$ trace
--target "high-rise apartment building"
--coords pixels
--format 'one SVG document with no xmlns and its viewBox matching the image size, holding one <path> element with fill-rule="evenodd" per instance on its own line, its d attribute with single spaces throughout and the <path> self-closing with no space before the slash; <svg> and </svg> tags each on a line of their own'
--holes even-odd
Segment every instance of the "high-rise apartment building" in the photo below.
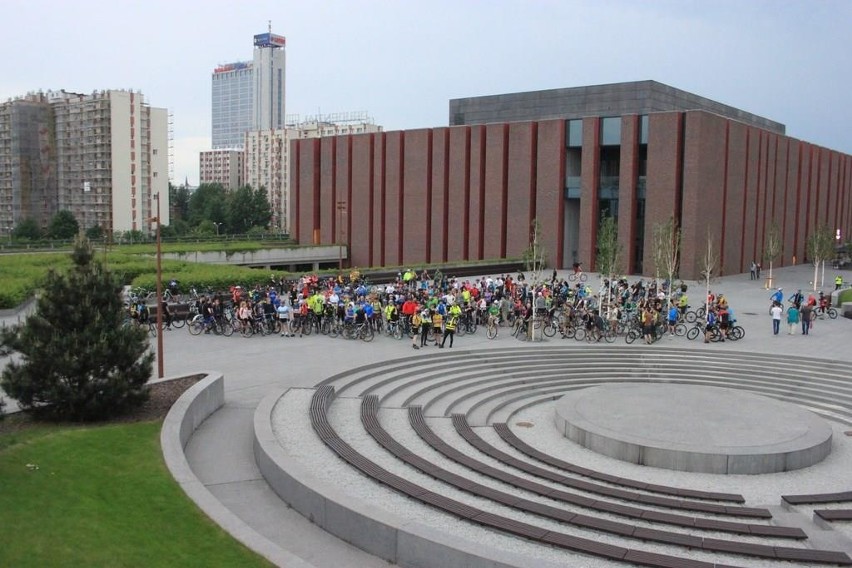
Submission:
<svg viewBox="0 0 852 568">
<path fill-rule="evenodd" d="M 255 188 L 262 187 L 266 188 L 273 213 L 272 227 L 282 232 L 288 232 L 290 211 L 288 205 L 290 198 L 289 182 L 290 142 L 294 140 L 329 137 L 341 135 L 381 132 L 383 128 L 375 124 L 372 118 L 365 112 L 353 112 L 310 117 L 289 122 L 286 128 L 280 129 L 251 131 L 245 135 L 245 183 Z"/>
<path fill-rule="evenodd" d="M 284 128 L 285 106 L 285 37 L 270 32 L 255 35 L 253 60 L 224 64 L 215 68 L 212 77 L 212 149 L 237 149 L 243 147 L 245 132 Z"/>
<path fill-rule="evenodd" d="M 61 91 L 32 95 L 0 105 L 0 202 L 0 226 L 9 231 L 22 220 L 32 218 L 44 227 L 56 211 L 69 209 L 84 229 L 99 226 L 109 231 L 148 230 L 153 227 L 152 217 L 156 216 L 155 193 L 160 195 L 161 222 L 168 225 L 168 177 L 169 171 L 168 114 L 166 109 L 150 107 L 139 92 L 107 90 L 85 95 Z"/>
<path fill-rule="evenodd" d="M 224 149 L 201 151 L 199 165 L 200 183 L 204 184 L 215 183 L 221 184 L 226 190 L 235 190 L 244 185 L 244 158 L 245 152 L 241 150 Z"/>
</svg>

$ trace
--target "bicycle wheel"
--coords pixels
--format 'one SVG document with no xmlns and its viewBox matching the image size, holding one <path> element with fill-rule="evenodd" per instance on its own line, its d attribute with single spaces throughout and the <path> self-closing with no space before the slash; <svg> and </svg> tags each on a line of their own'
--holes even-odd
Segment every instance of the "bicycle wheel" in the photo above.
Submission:
<svg viewBox="0 0 852 568">
<path fill-rule="evenodd" d="M 830 319 L 836 319 L 838 315 L 837 309 L 833 308 L 827 308 L 827 313 Z"/>
<path fill-rule="evenodd" d="M 729 330 L 728 337 L 733 340 L 737 341 L 741 339 L 745 336 L 745 332 L 743 327 L 739 326 L 735 326 Z"/>
<path fill-rule="evenodd" d="M 313 332 L 313 327 L 314 327 L 313 323 L 309 320 L 307 321 L 303 321 L 301 325 L 301 334 L 308 336 Z"/>
<path fill-rule="evenodd" d="M 631 344 L 635 341 L 640 337 L 640 333 L 638 331 L 634 330 L 629 330 L 625 337 L 625 341 L 627 344 Z"/>
<path fill-rule="evenodd" d="M 585 273 L 581 273 L 579 276 L 579 280 L 582 284 L 583 283 L 587 281 L 587 276 Z"/>
<path fill-rule="evenodd" d="M 254 334 L 254 330 L 252 325 L 249 324 L 245 324 L 240 326 L 240 335 L 245 338 L 249 338 L 250 337 Z"/>
<path fill-rule="evenodd" d="M 547 337 L 552 337 L 556 334 L 557 328 L 556 323 L 551 321 L 545 326 L 543 330 L 543 334 Z"/>
<path fill-rule="evenodd" d="M 583 328 L 576 328 L 574 336 L 574 339 L 578 341 L 583 341 L 586 337 L 586 330 Z"/>
<path fill-rule="evenodd" d="M 375 334 L 371 326 L 365 323 L 360 329 L 359 337 L 363 341 L 367 342 L 371 342 L 374 338 Z"/>
<path fill-rule="evenodd" d="M 674 334 L 679 337 L 684 337 L 687 333 L 687 328 L 685 324 L 679 323 L 674 326 Z"/>
<path fill-rule="evenodd" d="M 403 333 L 401 328 L 398 324 L 393 326 L 392 337 L 400 341 L 403 337 Z"/>
<path fill-rule="evenodd" d="M 184 327 L 187 323 L 187 318 L 182 318 L 174 317 L 173 315 L 171 325 L 174 329 L 180 329 Z"/>
<path fill-rule="evenodd" d="M 199 314 L 194 317 L 188 324 L 188 329 L 189 333 L 193 335 L 197 335 L 201 334 L 205 327 L 203 317 Z"/>
<path fill-rule="evenodd" d="M 695 340 L 700 334 L 700 329 L 698 326 L 694 326 L 688 330 L 686 334 L 686 337 L 690 340 Z"/>
<path fill-rule="evenodd" d="M 576 331 L 576 327 L 572 326 L 567 326 L 564 330 L 562 336 L 563 339 L 566 338 L 570 339 L 575 337 Z"/>
<path fill-rule="evenodd" d="M 698 317 L 695 311 L 687 311 L 684 315 L 684 319 L 685 319 L 687 323 L 695 323 Z"/>
<path fill-rule="evenodd" d="M 232 321 L 225 320 L 220 323 L 219 327 L 219 331 L 223 336 L 229 337 L 234 334 L 235 329 Z"/>
<path fill-rule="evenodd" d="M 456 336 L 461 337 L 465 335 L 466 331 L 466 324 L 460 322 L 456 330 Z"/>
<path fill-rule="evenodd" d="M 157 324 L 154 322 L 149 322 L 148 324 L 148 328 L 149 334 L 152 338 L 157 336 Z"/>
<path fill-rule="evenodd" d="M 487 330 L 486 334 L 488 338 L 488 339 L 492 339 L 496 338 L 498 333 L 498 329 L 496 325 L 489 325 L 488 327 L 487 325 Z"/>
<path fill-rule="evenodd" d="M 617 332 L 616 334 L 615 330 L 610 329 L 605 332 L 604 337 L 605 341 L 608 343 L 613 343 L 615 342 L 617 337 Z"/>
</svg>

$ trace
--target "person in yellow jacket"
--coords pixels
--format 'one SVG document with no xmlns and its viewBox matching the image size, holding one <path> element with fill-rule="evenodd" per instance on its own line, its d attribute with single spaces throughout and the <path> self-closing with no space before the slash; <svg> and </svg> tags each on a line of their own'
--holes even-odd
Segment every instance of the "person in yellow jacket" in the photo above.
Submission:
<svg viewBox="0 0 852 568">
<path fill-rule="evenodd" d="M 444 335 L 442 340 L 440 344 L 440 348 L 443 348 L 448 338 L 449 338 L 450 343 L 449 347 L 452 348 L 455 331 L 458 324 L 459 320 L 458 316 L 450 314 L 447 319 L 444 330 Z"/>
</svg>

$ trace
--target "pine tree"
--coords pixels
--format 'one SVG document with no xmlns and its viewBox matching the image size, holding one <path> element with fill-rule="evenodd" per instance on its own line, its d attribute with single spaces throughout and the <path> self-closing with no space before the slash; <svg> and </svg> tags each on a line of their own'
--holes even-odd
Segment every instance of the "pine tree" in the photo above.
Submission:
<svg viewBox="0 0 852 568">
<path fill-rule="evenodd" d="M 0 386 L 24 408 L 52 418 L 78 420 L 99 420 L 120 414 L 142 403 L 148 397 L 144 385 L 151 376 L 154 354 L 148 350 L 146 331 L 132 326 L 125 326 L 120 282 L 95 259 L 93 251 L 87 240 L 81 237 L 76 241 L 72 256 L 73 266 L 66 275 L 50 270 L 34 313 L 21 324 L 4 330 L 0 336 L 0 348 L 5 353 L 17 352 L 20 356 L 8 364 L 0 377 Z"/>
</svg>

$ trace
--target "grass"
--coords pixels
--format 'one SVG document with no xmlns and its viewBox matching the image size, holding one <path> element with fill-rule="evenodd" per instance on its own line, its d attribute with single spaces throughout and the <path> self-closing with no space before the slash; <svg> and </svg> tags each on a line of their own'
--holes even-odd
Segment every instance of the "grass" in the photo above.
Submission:
<svg viewBox="0 0 852 568">
<path fill-rule="evenodd" d="M 159 445 L 160 421 L 91 427 L 42 426 L 0 435 L 0 541 L 0 566 L 30 567 L 99 566 L 121 567 L 194 566 L 271 566 L 266 561 L 243 546 L 206 518 L 183 493 L 164 466 Z"/>
</svg>

